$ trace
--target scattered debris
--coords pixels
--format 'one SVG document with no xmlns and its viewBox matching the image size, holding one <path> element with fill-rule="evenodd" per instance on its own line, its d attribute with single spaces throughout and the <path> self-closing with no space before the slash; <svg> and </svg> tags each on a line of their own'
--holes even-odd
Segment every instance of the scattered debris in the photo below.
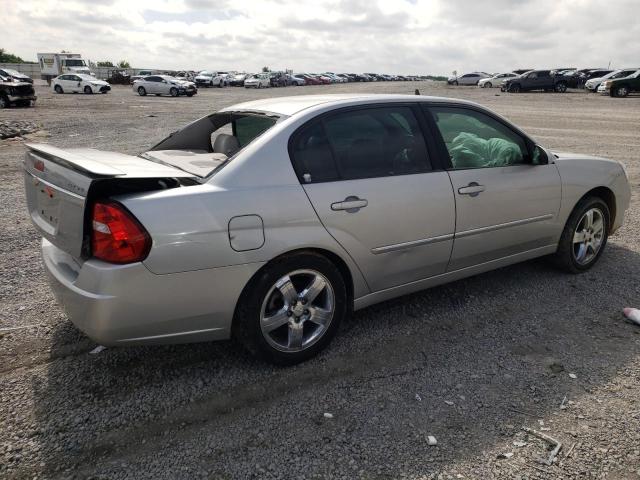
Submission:
<svg viewBox="0 0 640 480">
<path fill-rule="evenodd" d="M 577 442 L 574 442 L 570 448 L 567 452 L 565 456 L 565 458 L 569 458 L 571 455 L 573 451 L 577 444 Z"/>
<path fill-rule="evenodd" d="M 89 352 L 91 354 L 97 354 L 101 352 L 106 349 L 106 347 L 101 345 L 99 345 Z"/>
<path fill-rule="evenodd" d="M 334 417 L 332 413 L 325 412 L 324 415 L 323 413 L 324 418 L 331 419 Z"/>
<path fill-rule="evenodd" d="M 566 409 L 568 407 L 565 405 L 566 399 L 567 401 L 567 396 L 565 395 L 563 399 L 559 408 L 562 410 Z"/>
<path fill-rule="evenodd" d="M 569 377 L 573 379 L 577 379 L 577 375 L 573 373 L 569 373 Z"/>
<path fill-rule="evenodd" d="M 624 307 L 623 312 L 626 318 L 636 324 L 640 325 L 640 310 L 635 308 L 625 308 Z"/>
<path fill-rule="evenodd" d="M 147 114 L 149 115 L 145 115 L 145 117 L 150 117 L 154 118 L 158 116 L 154 114 Z"/>
<path fill-rule="evenodd" d="M 433 446 L 437 445 L 437 440 L 435 436 L 429 435 L 427 437 L 427 443 L 429 446 Z"/>
<path fill-rule="evenodd" d="M 39 128 L 39 126 L 33 122 L 23 121 L 16 121 L 10 120 L 8 121 L 0 121 L 0 139 L 5 139 L 17 137 L 36 132 Z"/>
<path fill-rule="evenodd" d="M 422 399 L 420 395 L 418 393 L 417 395 L 416 393 L 415 398 L 418 401 L 422 401 Z"/>
<path fill-rule="evenodd" d="M 500 459 L 507 459 L 511 458 L 514 454 L 513 452 L 504 452 L 506 453 L 502 453 L 498 454 L 497 458 Z"/>
<path fill-rule="evenodd" d="M 544 433 L 531 429 L 527 427 L 523 427 L 522 430 L 543 440 L 547 442 L 554 447 L 549 456 L 547 460 L 541 459 L 539 460 L 544 464 L 549 466 L 553 464 L 557 455 L 562 447 L 562 443 L 554 438 Z"/>
<path fill-rule="evenodd" d="M 523 441 L 515 441 L 514 440 L 513 445 L 519 448 L 523 447 L 527 445 L 528 445 L 528 443 Z"/>
<path fill-rule="evenodd" d="M 453 406 L 454 404 L 454 402 L 453 401 L 445 400 L 445 402 L 443 402 L 449 406 Z"/>
<path fill-rule="evenodd" d="M 510 407 L 507 409 L 513 412 L 518 413 L 534 418 L 540 418 L 541 415 L 525 411 L 520 410 L 512 407 Z"/>
<path fill-rule="evenodd" d="M 16 327 L 6 327 L 0 328 L 0 332 L 5 333 L 17 330 L 27 329 L 29 328 L 33 328 L 41 326 L 41 324 L 31 324 L 33 325 L 28 325 Z"/>
</svg>

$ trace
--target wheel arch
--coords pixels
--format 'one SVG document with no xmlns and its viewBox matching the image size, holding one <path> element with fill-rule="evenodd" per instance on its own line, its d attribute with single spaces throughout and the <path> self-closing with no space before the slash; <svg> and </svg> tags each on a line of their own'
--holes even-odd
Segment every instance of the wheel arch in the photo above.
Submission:
<svg viewBox="0 0 640 480">
<path fill-rule="evenodd" d="M 354 302 L 354 282 L 353 275 L 346 261 L 336 253 L 324 248 L 314 247 L 305 247 L 287 251 L 280 254 L 270 260 L 254 273 L 243 288 L 238 298 L 234 311 L 231 328 L 231 335 L 234 336 L 239 323 L 238 318 L 238 308 L 242 299 L 253 286 L 262 273 L 275 262 L 279 261 L 287 257 L 305 253 L 309 253 L 322 256 L 334 264 L 339 271 L 345 283 L 347 298 L 347 303 L 348 315 L 353 312 Z"/>
<path fill-rule="evenodd" d="M 610 234 L 615 223 L 617 212 L 617 206 L 615 194 L 612 190 L 604 186 L 599 186 L 587 191 L 576 203 L 572 211 L 586 198 L 591 197 L 596 197 L 602 199 L 606 203 L 609 210 L 610 216 L 608 229 L 608 233 Z"/>
</svg>

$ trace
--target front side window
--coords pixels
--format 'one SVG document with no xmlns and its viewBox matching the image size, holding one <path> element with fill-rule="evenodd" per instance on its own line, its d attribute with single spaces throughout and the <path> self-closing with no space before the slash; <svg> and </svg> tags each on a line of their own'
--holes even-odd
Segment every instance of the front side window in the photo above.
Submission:
<svg viewBox="0 0 640 480">
<path fill-rule="evenodd" d="M 495 119 L 483 113 L 473 110 L 462 108 L 433 107 L 429 109 L 446 146 L 454 169 L 463 169 L 497 167 L 515 165 L 527 163 L 528 152 L 525 140 L 519 135 Z"/>
<path fill-rule="evenodd" d="M 410 107 L 380 107 L 355 110 L 335 114 L 313 123 L 294 138 L 292 146 L 292 154 L 297 173 L 304 183 L 310 183 L 340 180 L 348 180 L 419 173 L 430 171 L 425 143 L 417 120 Z"/>
</svg>

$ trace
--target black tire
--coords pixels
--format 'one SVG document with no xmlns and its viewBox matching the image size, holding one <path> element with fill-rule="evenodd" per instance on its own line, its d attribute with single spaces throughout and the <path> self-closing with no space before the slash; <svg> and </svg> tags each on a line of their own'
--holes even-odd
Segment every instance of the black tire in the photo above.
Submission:
<svg viewBox="0 0 640 480">
<path fill-rule="evenodd" d="M 9 100 L 7 96 L 3 94 L 0 94 L 0 109 L 9 108 L 10 104 Z"/>
<path fill-rule="evenodd" d="M 554 88 L 555 92 L 560 93 L 565 93 L 567 89 L 567 84 L 564 82 L 559 82 L 555 84 Z"/>
<path fill-rule="evenodd" d="M 287 255 L 275 260 L 255 276 L 246 286 L 238 301 L 233 322 L 233 336 L 243 344 L 247 350 L 259 358 L 270 363 L 282 365 L 293 365 L 306 360 L 316 355 L 328 345 L 337 331 L 341 322 L 349 310 L 346 286 L 343 278 L 337 267 L 325 257 L 319 254 L 311 252 L 304 252 L 295 254 Z M 284 276 L 301 269 L 311 270 L 321 273 L 329 283 L 334 295 L 334 311 L 329 325 L 319 338 L 305 348 L 299 351 L 287 352 L 279 350 L 269 343 L 262 332 L 260 323 L 262 307 L 276 282 Z M 286 324 L 281 327 L 290 328 Z"/>
<path fill-rule="evenodd" d="M 169 92 L 172 97 L 176 97 L 179 96 L 179 92 L 177 88 L 173 87 L 171 87 Z"/>
<path fill-rule="evenodd" d="M 223 82 L 223 80 L 221 79 L 218 86 L 219 88 L 223 88 L 224 87 Z"/>
<path fill-rule="evenodd" d="M 486 88 L 492 88 L 492 84 L 491 82 L 487 82 L 483 84 L 483 87 Z"/>
<path fill-rule="evenodd" d="M 558 245 L 558 249 L 554 256 L 554 261 L 558 267 L 570 273 L 580 273 L 589 270 L 598 260 L 605 249 L 607 243 L 610 226 L 610 212 L 606 203 L 599 197 L 591 196 L 583 199 L 577 204 L 569 217 L 562 234 Z M 592 209 L 596 209 L 600 211 L 604 220 L 603 233 L 601 244 L 598 251 L 595 256 L 586 263 L 581 263 L 577 261 L 574 249 L 574 236 L 585 213 Z"/>
<path fill-rule="evenodd" d="M 511 86 L 510 84 L 508 91 L 512 93 L 520 93 L 521 91 L 521 86 L 518 84 L 512 84 Z"/>
<path fill-rule="evenodd" d="M 193 97 L 194 94 L 192 93 L 186 93 L 186 96 L 189 97 Z"/>
<path fill-rule="evenodd" d="M 621 86 L 613 88 L 612 87 L 612 91 L 615 90 L 615 97 L 622 98 L 627 97 L 629 93 L 629 88 L 626 86 Z"/>
<path fill-rule="evenodd" d="M 211 87 L 215 86 L 213 85 L 213 81 L 210 81 L 209 87 L 213 88 Z"/>
<path fill-rule="evenodd" d="M 54 90 L 56 93 L 61 94 L 63 93 L 63 90 L 61 86 L 59 85 L 55 85 Z"/>
<path fill-rule="evenodd" d="M 86 85 L 88 86 L 85 86 L 83 90 L 85 94 L 93 94 L 93 92 L 90 86 Z"/>
<path fill-rule="evenodd" d="M 147 94 L 146 89 L 144 87 L 140 86 L 141 87 L 138 87 L 137 91 L 140 96 L 146 96 Z"/>
</svg>

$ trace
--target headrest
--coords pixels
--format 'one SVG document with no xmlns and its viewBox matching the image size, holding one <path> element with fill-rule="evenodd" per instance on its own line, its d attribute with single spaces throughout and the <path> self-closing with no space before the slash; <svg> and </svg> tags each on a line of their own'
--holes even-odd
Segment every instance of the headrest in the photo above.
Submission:
<svg viewBox="0 0 640 480">
<path fill-rule="evenodd" d="M 240 145 L 238 140 L 235 136 L 221 133 L 216 138 L 213 147 L 213 153 L 222 153 L 230 157 L 236 153 L 240 149 Z"/>
</svg>

